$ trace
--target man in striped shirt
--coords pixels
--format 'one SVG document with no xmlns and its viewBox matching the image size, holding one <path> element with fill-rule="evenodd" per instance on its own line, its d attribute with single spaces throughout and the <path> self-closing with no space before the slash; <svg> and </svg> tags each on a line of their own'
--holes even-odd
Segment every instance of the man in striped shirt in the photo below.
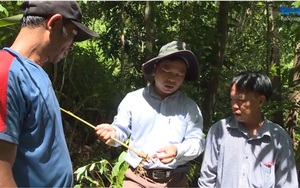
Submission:
<svg viewBox="0 0 300 188">
<path fill-rule="evenodd" d="M 297 188 L 298 184 L 297 174 L 293 149 L 290 137 L 282 127 L 268 120 L 262 113 L 262 108 L 267 100 L 269 99 L 272 93 L 272 85 L 270 80 L 266 75 L 255 72 L 243 72 L 234 78 L 230 86 L 231 91 L 230 93 L 233 116 L 221 120 L 212 125 L 207 136 L 207 141 L 201 171 L 201 175 L 198 181 L 198 185 L 203 188 L 210 187 L 239 188 L 258 187 L 263 188 L 278 187 Z"/>
</svg>

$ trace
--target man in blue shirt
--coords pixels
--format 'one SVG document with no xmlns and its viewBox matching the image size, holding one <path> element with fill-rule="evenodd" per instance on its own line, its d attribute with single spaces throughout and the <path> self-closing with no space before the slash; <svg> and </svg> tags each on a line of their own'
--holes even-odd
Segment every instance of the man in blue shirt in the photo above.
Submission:
<svg viewBox="0 0 300 188">
<path fill-rule="evenodd" d="M 210 128 L 207 139 L 201 171 L 201 175 L 198 181 L 199 187 L 204 188 L 209 187 L 252 188 L 250 187 L 271 188 L 283 187 L 290 188 L 298 188 L 298 181 L 294 155 L 290 137 L 284 129 L 278 125 L 266 119 L 262 113 L 262 109 L 265 103 L 270 97 L 272 93 L 272 85 L 270 80 L 266 75 L 255 72 L 243 72 L 234 78 L 230 86 L 231 105 L 233 116 L 224 119 L 217 122 Z"/>
<path fill-rule="evenodd" d="M 73 46 L 73 42 L 80 41 L 99 36 L 81 23 L 81 11 L 76 1 L 26 1 L 20 7 L 25 11 L 21 23 L 21 29 L 11 48 L 5 48 L 0 51 L 0 187 L 73 187 L 73 175 L 72 166 L 64 135 L 61 117 L 60 108 L 50 81 L 47 74 L 42 68 L 45 62 L 57 63 L 66 56 Z"/>
<path fill-rule="evenodd" d="M 127 94 L 120 104 L 116 115 L 112 124 L 102 124 L 96 127 L 96 133 L 100 139 L 112 146 L 119 146 L 119 144 L 112 141 L 111 136 L 123 142 L 124 142 L 130 137 L 130 147 L 143 152 L 154 160 L 144 160 L 135 153 L 129 150 L 125 160 L 129 163 L 130 167 L 126 172 L 123 187 L 183 187 L 187 186 L 187 179 L 186 175 L 187 171 L 186 163 L 194 159 L 202 153 L 205 141 L 202 130 L 203 126 L 203 119 L 199 108 L 193 100 L 178 90 L 184 81 L 193 81 L 197 80 L 199 75 L 198 68 L 198 61 L 193 53 L 183 41 L 173 41 L 163 46 L 160 50 L 159 55 L 143 64 L 143 73 L 148 75 L 153 73 L 153 81 L 146 87 Z"/>
</svg>

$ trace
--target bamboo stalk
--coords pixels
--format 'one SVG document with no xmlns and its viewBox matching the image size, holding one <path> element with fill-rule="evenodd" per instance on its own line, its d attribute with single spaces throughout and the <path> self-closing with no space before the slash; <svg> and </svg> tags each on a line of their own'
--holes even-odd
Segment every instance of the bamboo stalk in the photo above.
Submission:
<svg viewBox="0 0 300 188">
<path fill-rule="evenodd" d="M 140 157 L 147 160 L 151 160 L 151 158 L 146 154 L 142 152 L 138 151 L 137 151 L 131 147 L 122 142 L 117 139 L 113 137 L 111 137 L 111 139 L 123 146 L 130 150 L 136 154 Z M 73 117 L 82 122 L 88 126 L 94 129 L 95 129 L 95 126 L 84 120 L 74 114 L 73 113 L 62 108 L 60 108 L 61 110 L 62 111 Z"/>
</svg>

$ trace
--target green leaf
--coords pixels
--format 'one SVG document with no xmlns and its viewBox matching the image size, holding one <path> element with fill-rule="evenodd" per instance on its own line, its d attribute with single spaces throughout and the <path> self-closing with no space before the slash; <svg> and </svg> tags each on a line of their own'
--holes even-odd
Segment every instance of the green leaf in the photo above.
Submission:
<svg viewBox="0 0 300 188">
<path fill-rule="evenodd" d="M 80 188 L 83 187 L 79 184 L 77 184 L 73 187 L 76 188 Z"/>
<path fill-rule="evenodd" d="M 4 27 L 12 25 L 17 24 L 19 23 L 21 18 L 22 18 L 22 16 L 24 15 L 21 14 L 13 16 L 0 19 L 0 27 Z"/>
<path fill-rule="evenodd" d="M 5 15 L 8 16 L 8 12 L 7 9 L 0 4 L 0 12 L 4 12 Z"/>
<path fill-rule="evenodd" d="M 99 187 L 99 183 L 95 180 L 94 181 L 91 177 L 87 176 L 86 179 L 90 182 L 90 186 L 93 187 Z"/>
<path fill-rule="evenodd" d="M 262 2 L 258 2 L 257 5 L 264 6 L 264 3 Z"/>
<path fill-rule="evenodd" d="M 103 159 L 100 161 L 100 169 L 99 171 L 102 175 L 106 170 L 106 166 L 109 162 L 107 160 Z"/>
<path fill-rule="evenodd" d="M 121 162 L 125 161 L 125 158 L 127 153 L 128 152 L 124 151 L 119 155 L 118 160 L 119 161 L 123 161 Z"/>
<path fill-rule="evenodd" d="M 79 168 L 73 173 L 77 174 L 76 177 L 77 180 L 80 180 L 84 173 L 85 171 L 86 173 L 86 168 L 88 167 L 84 166 Z"/>
<path fill-rule="evenodd" d="M 298 1 L 296 1 L 291 4 L 296 8 L 300 7 L 300 2 Z"/>
<path fill-rule="evenodd" d="M 95 163 L 94 163 L 90 166 L 89 171 L 93 171 L 95 167 Z"/>
<path fill-rule="evenodd" d="M 120 162 L 116 163 L 117 164 L 113 167 L 112 172 L 112 177 L 114 177 L 118 175 L 120 170 L 120 167 L 121 163 Z"/>
<path fill-rule="evenodd" d="M 79 168 L 75 171 L 76 174 L 80 174 L 84 173 L 85 170 L 86 172 L 86 168 L 88 167 L 84 166 Z"/>
</svg>

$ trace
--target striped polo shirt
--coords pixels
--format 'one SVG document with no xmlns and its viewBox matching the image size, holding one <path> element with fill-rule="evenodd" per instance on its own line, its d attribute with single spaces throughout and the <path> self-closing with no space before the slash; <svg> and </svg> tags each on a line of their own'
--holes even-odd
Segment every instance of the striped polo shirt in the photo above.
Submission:
<svg viewBox="0 0 300 188">
<path fill-rule="evenodd" d="M 250 137 L 248 136 L 247 132 L 241 123 L 237 122 L 233 116 L 216 122 L 211 128 L 207 136 L 207 140 L 201 171 L 201 176 L 198 180 L 199 187 L 212 187 L 237 188 L 241 187 L 245 188 L 256 187 L 266 188 L 277 187 L 288 187 L 286 188 L 298 187 L 298 183 L 296 167 L 293 149 L 290 137 L 284 129 L 278 125 L 266 119 L 265 120 L 257 135 Z"/>
</svg>

